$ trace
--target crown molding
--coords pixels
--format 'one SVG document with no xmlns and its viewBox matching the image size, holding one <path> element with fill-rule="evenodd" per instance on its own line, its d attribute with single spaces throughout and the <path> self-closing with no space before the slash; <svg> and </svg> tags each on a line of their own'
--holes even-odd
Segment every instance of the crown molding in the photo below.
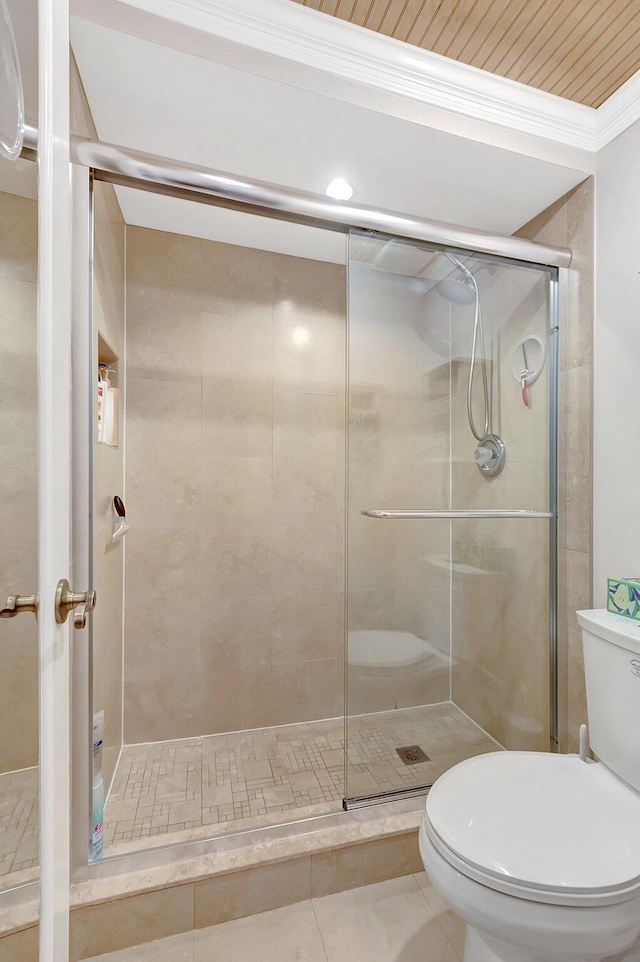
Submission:
<svg viewBox="0 0 640 962">
<path fill-rule="evenodd" d="M 594 149 L 597 151 L 603 148 L 632 125 L 640 119 L 640 70 L 605 101 L 596 111 L 596 135 Z"/>
<path fill-rule="evenodd" d="M 422 49 L 286 0 L 122 0 L 126 6 L 210 35 L 389 93 L 522 133 L 545 139 L 564 146 L 593 152 L 597 112 L 593 109 Z M 81 16 L 82 3 L 75 3 Z"/>
<path fill-rule="evenodd" d="M 71 0 L 74 13 L 117 26 L 107 13 L 107 7 L 125 9 L 185 27 L 208 36 L 328 74 L 334 77 L 465 117 L 592 154 L 606 146 L 640 118 L 640 70 L 598 108 L 591 108 L 411 45 L 287 0 L 112 0 Z"/>
</svg>

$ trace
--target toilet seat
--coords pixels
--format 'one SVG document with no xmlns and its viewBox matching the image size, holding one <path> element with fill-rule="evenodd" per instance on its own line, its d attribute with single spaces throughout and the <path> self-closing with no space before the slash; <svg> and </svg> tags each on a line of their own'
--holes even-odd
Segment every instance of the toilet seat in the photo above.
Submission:
<svg viewBox="0 0 640 962">
<path fill-rule="evenodd" d="M 391 669 L 404 670 L 410 673 L 443 658 L 443 654 L 437 650 L 427 641 L 409 632 L 396 632 L 381 630 L 355 630 L 349 632 L 348 643 L 348 655 L 350 668 L 356 668 L 362 672 L 381 673 Z"/>
<path fill-rule="evenodd" d="M 461 763 L 440 777 L 427 797 L 424 830 L 439 853 L 462 874 L 500 892 L 529 900 L 561 905 L 605 905 L 636 898 L 640 893 L 640 796 L 600 763 L 585 763 L 579 757 L 530 752 L 501 752 L 478 756 Z"/>
</svg>

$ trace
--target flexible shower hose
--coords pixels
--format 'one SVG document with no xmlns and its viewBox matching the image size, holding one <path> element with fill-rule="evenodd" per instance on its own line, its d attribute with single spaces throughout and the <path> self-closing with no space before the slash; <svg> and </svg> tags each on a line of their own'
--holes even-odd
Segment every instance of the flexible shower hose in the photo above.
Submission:
<svg viewBox="0 0 640 962">
<path fill-rule="evenodd" d="M 470 428 L 475 438 L 480 442 L 488 435 L 492 433 L 492 421 L 490 408 L 487 370 L 485 350 L 483 321 L 478 287 L 475 277 L 458 258 L 445 251 L 447 258 L 466 276 L 473 287 L 475 298 L 475 312 L 471 359 L 467 389 L 467 413 Z M 478 432 L 474 420 L 472 398 L 473 387 L 479 342 L 481 353 L 481 367 L 483 388 L 484 410 L 484 429 L 482 433 Z"/>
</svg>

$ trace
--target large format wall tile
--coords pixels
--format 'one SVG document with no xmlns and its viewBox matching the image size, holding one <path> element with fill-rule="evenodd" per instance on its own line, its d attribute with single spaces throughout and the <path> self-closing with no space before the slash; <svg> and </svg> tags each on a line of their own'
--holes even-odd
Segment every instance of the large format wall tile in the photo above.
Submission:
<svg viewBox="0 0 640 962">
<path fill-rule="evenodd" d="M 326 896 L 314 899 L 313 905 L 323 939 L 328 962 L 341 962 L 345 959 L 366 959 L 370 962 L 386 962 L 391 959 L 407 962 L 457 962 L 457 955 L 415 880 L 412 876 L 354 889 L 347 893 Z"/>
<path fill-rule="evenodd" d="M 34 926 L 0 938 L 0 957 L 3 962 L 38 962 L 39 956 L 39 926 Z"/>
<path fill-rule="evenodd" d="M 272 401 L 273 389 L 272 366 L 272 305 L 270 294 L 262 304 L 254 303 L 251 313 L 243 316 L 208 313 L 202 314 L 202 443 L 204 456 L 225 457 L 271 458 L 273 446 L 272 431 Z"/>
<path fill-rule="evenodd" d="M 564 448 L 566 480 L 565 536 L 567 549 L 587 553 L 591 552 L 591 525 L 584 520 L 591 518 L 592 507 L 591 452 L 590 431 L 587 431 L 591 415 L 591 365 L 570 368 L 561 375 L 562 386 L 565 403 L 566 428 L 564 434 Z"/>
<path fill-rule="evenodd" d="M 199 929 L 309 899 L 311 895 L 310 877 L 311 873 L 309 856 L 295 859 L 201 881 L 195 884 L 195 928 Z"/>
<path fill-rule="evenodd" d="M 37 252 L 38 242 L 37 219 L 37 204 L 34 200 L 0 192 L 0 222 L 3 228 L 0 234 L 0 276 L 35 284 L 37 277 Z"/>
<path fill-rule="evenodd" d="M 187 737 L 201 734 L 200 675 L 200 638 L 201 570 L 199 553 L 200 531 L 198 527 L 166 527 L 133 527 L 127 536 L 125 671 L 125 740 L 130 743 Z"/>
<path fill-rule="evenodd" d="M 202 246 L 202 310 L 209 313 L 237 317 L 249 318 L 256 314 L 263 317 L 266 308 L 270 314 L 273 290 L 274 253 L 230 245 L 205 242 Z"/>
<path fill-rule="evenodd" d="M 148 378 L 176 381 L 200 381 L 201 317 L 201 242 L 194 238 L 137 228 L 127 227 L 127 377 Z"/>
<path fill-rule="evenodd" d="M 37 581 L 37 359 L 35 276 L 37 235 L 34 201 L 0 193 L 0 340 L 2 347 L 0 358 L 0 465 L 2 469 L 3 491 L 0 527 L 2 534 L 2 551 L 0 555 L 0 584 L 5 595 L 35 592 Z M 0 647 L 2 651 L 2 671 L 0 675 L 0 773 L 27 768 L 38 763 L 38 723 L 37 624 L 31 616 L 0 621 Z"/>
<path fill-rule="evenodd" d="M 328 717 L 333 708 L 338 682 L 337 664 L 335 659 L 326 659 L 282 664 L 272 664 L 270 680 L 273 716 L 271 724 L 280 725 L 288 723 L 289 718 L 293 717 L 300 722 Z"/>
<path fill-rule="evenodd" d="M 274 527 L 272 488 L 273 466 L 271 457 L 216 456 L 205 449 L 202 455 L 202 514 L 203 536 L 203 549 L 213 563 L 215 559 L 215 542 L 228 543 L 249 538 L 271 543 Z"/>
<path fill-rule="evenodd" d="M 572 261 L 569 268 L 561 272 L 559 418 L 558 497 L 559 545 L 558 641 L 560 750 L 577 751 L 579 724 L 586 721 L 585 687 L 581 637 L 575 618 L 575 610 L 592 607 L 591 571 L 592 529 L 591 373 L 592 369 L 594 306 L 594 178 L 589 178 L 517 232 L 528 239 L 571 247 Z"/>
<path fill-rule="evenodd" d="M 452 700 L 505 748 L 546 750 L 549 744 L 548 715 L 548 569 L 548 525 L 547 521 L 461 520 L 453 523 Z M 525 268 L 502 268 L 498 277 L 479 274 L 478 280 L 487 323 L 486 342 L 494 361 L 487 369 L 492 396 L 493 430 L 499 432 L 507 444 L 507 463 L 503 472 L 494 478 L 482 477 L 472 457 L 477 444 L 469 425 L 467 406 L 468 362 L 460 360 L 460 378 L 451 396 L 454 445 L 452 472 L 453 505 L 459 508 L 526 508 L 547 510 L 549 506 L 549 364 L 531 390 L 531 407 L 524 406 L 512 369 L 515 348 L 524 335 L 536 335 L 547 342 L 549 325 L 546 277 Z M 480 393 L 481 373 L 476 367 L 473 411 L 479 425 L 485 408 Z"/>
<path fill-rule="evenodd" d="M 202 383 L 202 442 L 203 454 L 212 457 L 271 458 L 273 449 L 272 420 L 273 391 L 271 378 L 266 374 L 260 378 L 214 374 L 204 377 Z"/>
<path fill-rule="evenodd" d="M 449 549 L 449 524 L 437 521 L 392 523 L 362 516 L 364 508 L 437 508 L 449 504 L 450 417 L 449 308 L 436 293 L 417 298 L 410 288 L 398 284 L 395 274 L 389 282 L 375 270 L 357 266 L 350 277 L 348 559 L 348 628 L 353 633 L 348 680 L 350 712 L 367 712 L 445 700 L 450 698 L 449 672 L 425 673 L 409 685 L 401 667 L 394 667 L 395 650 L 403 645 L 402 631 L 437 647 L 445 637 L 444 656 L 449 654 L 449 590 L 448 571 L 441 580 L 430 561 L 439 556 L 446 560 Z M 401 245 L 391 254 L 381 242 L 368 242 L 363 262 L 384 263 L 388 254 L 399 273 L 409 272 L 417 250 Z M 360 663 L 374 631 L 381 656 L 386 658 L 387 670 L 375 673 Z M 441 320 L 447 333 L 444 339 L 431 336 Z"/>
<path fill-rule="evenodd" d="M 250 959 L 260 958 L 266 962 L 276 959 L 280 962 L 326 962 L 326 956 L 311 901 L 307 901 L 302 904 L 289 905 L 196 932 L 194 950 L 194 962 L 210 962 L 214 959 L 223 959 L 227 962 L 246 962 Z"/>
<path fill-rule="evenodd" d="M 191 931 L 194 923 L 194 885 L 191 883 L 95 905 L 77 908 L 71 914 L 69 958 L 74 962 L 131 947 L 153 940 Z"/>
<path fill-rule="evenodd" d="M 416 834 L 412 832 L 407 834 L 355 845 L 329 852 L 313 855 L 311 861 L 311 896 L 317 898 L 364 885 L 369 885 L 396 877 L 408 875 L 422 870 L 422 864 L 417 842 Z"/>
<path fill-rule="evenodd" d="M 201 395 L 199 384 L 128 377 L 127 386 L 127 503 L 128 517 L 135 526 L 160 527 L 165 530 L 186 525 L 199 525 L 201 521 Z"/>
<path fill-rule="evenodd" d="M 276 259 L 273 314 L 274 334 L 274 376 L 279 385 L 303 391 L 336 395 L 344 385 L 344 351 L 345 339 L 342 273 L 339 267 L 280 255 Z"/>
<path fill-rule="evenodd" d="M 128 232 L 128 283 L 127 510 L 133 531 L 128 535 L 125 670 L 127 739 L 139 741 L 204 734 L 329 717 L 339 711 L 343 654 L 342 575 L 344 496 L 344 270 L 331 265 L 135 228 Z"/>
</svg>

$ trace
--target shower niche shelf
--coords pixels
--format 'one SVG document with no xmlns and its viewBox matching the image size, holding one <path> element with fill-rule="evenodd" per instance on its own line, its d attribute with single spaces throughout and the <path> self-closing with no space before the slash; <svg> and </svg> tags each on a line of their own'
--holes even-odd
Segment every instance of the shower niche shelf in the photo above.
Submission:
<svg viewBox="0 0 640 962">
<path fill-rule="evenodd" d="M 118 448 L 119 424 L 119 357 L 104 336 L 98 331 L 98 345 L 97 349 L 98 369 L 96 414 L 97 420 L 97 442 L 107 447 Z"/>
</svg>

